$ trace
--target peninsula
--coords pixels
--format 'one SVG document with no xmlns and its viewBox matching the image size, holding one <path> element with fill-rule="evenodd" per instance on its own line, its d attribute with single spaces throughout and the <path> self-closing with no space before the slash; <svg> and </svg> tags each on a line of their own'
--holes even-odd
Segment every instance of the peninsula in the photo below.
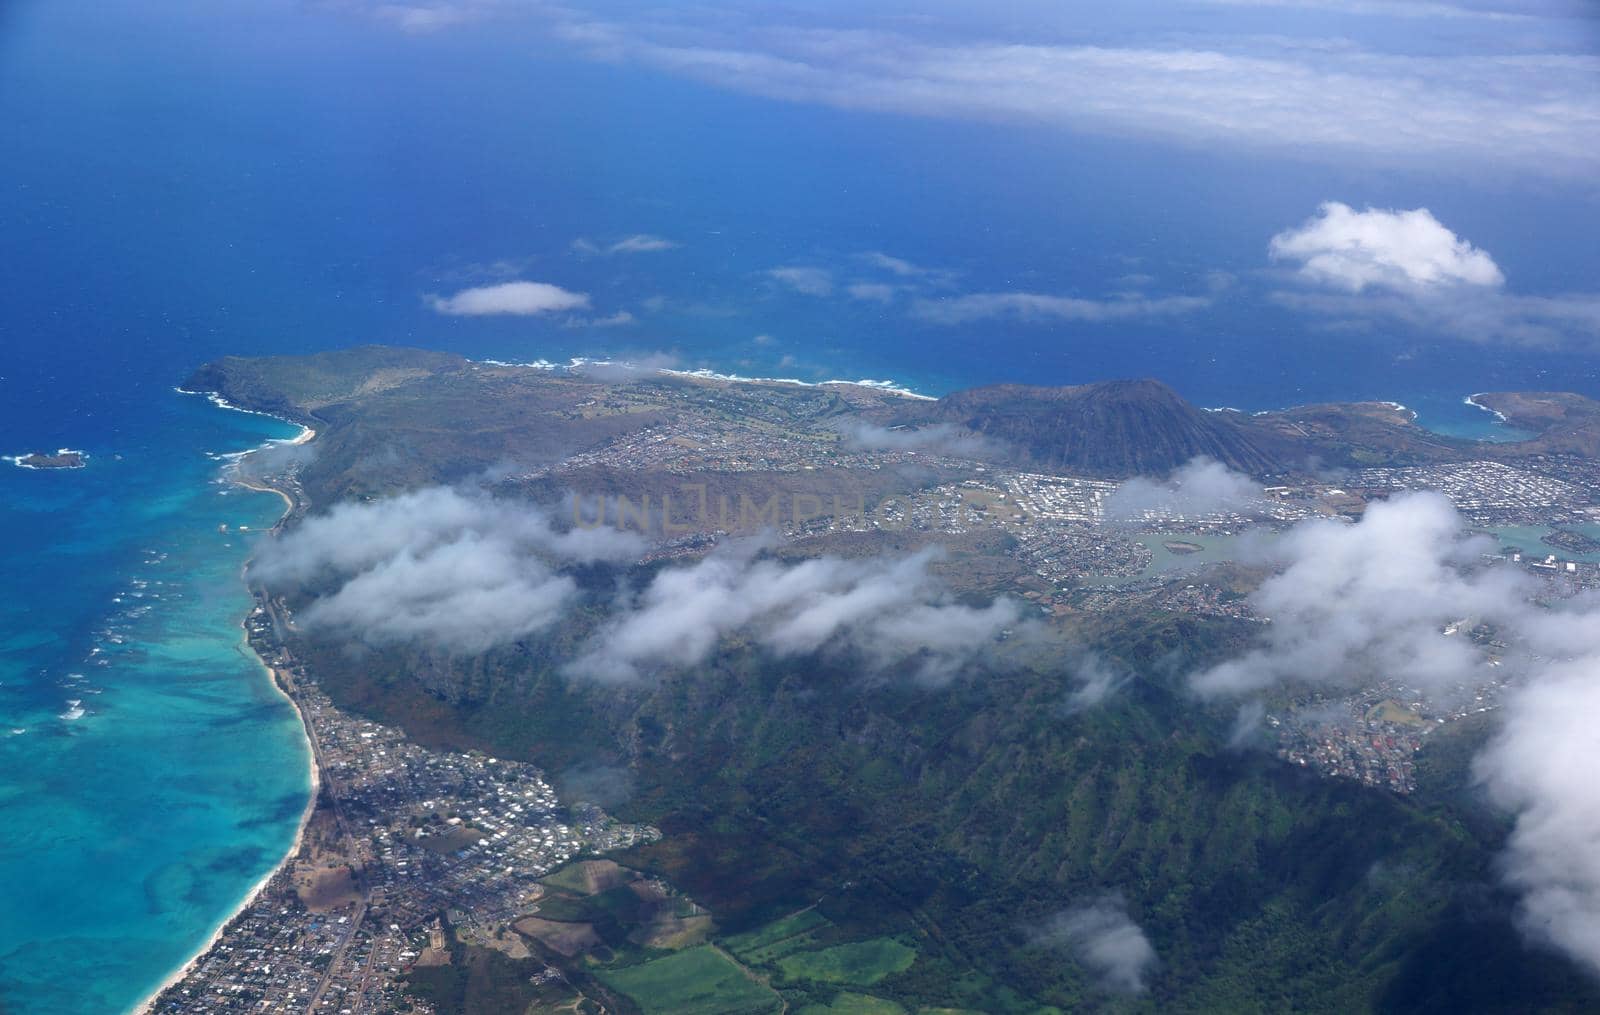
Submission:
<svg viewBox="0 0 1600 1015">
<path fill-rule="evenodd" d="M 1265 571 L 1227 552 L 1242 533 L 1268 538 L 1308 519 L 1351 520 L 1400 492 L 1435 491 L 1473 528 L 1587 532 L 1600 516 L 1599 404 L 1575 395 L 1476 395 L 1534 435 L 1523 443 L 1483 444 L 1433 435 L 1389 402 L 1299 407 L 1257 415 L 1197 410 L 1159 381 L 975 389 L 928 401 L 865 385 L 742 381 L 648 370 L 518 367 L 413 350 L 371 347 L 309 357 L 218 360 L 184 384 L 316 429 L 315 451 L 250 482 L 282 491 L 293 505 L 276 565 L 254 572 L 250 641 L 297 703 L 317 753 L 323 786 L 300 852 L 152 1010 L 162 1012 L 274 1009 L 452 1013 L 537 1010 L 678 1011 L 691 995 L 709 1011 L 1089 1010 L 1108 1004 L 1092 977 L 1051 948 L 1047 930 L 1063 903 L 1113 881 L 1140 912 L 1165 914 L 1155 936 L 1164 965 L 1146 1001 L 1171 1011 L 1449 1006 L 1487 977 L 1530 1004 L 1600 1001 L 1570 965 L 1523 950 L 1494 867 L 1505 827 L 1484 814 L 1465 763 L 1504 684 L 1491 670 L 1461 703 L 1383 679 L 1344 694 L 1276 691 L 1264 697 L 1256 750 L 1243 748 L 1236 709 L 1195 699 L 1180 675 L 1240 652 L 1265 626 L 1252 597 Z M 647 606 L 660 575 L 871 575 L 883 560 L 927 562 L 911 584 L 941 588 L 873 631 L 804 653 L 736 631 L 671 665 L 594 670 L 591 647 L 669 635 L 621 623 Z M 454 565 L 377 611 L 355 596 L 428 567 L 440 545 L 494 568 L 530 546 L 523 566 L 464 612 L 446 597 Z M 968 624 L 999 617 L 980 653 L 950 656 L 936 631 L 913 653 L 884 662 L 884 633 L 929 612 Z M 1581 553 L 1538 559 L 1507 548 L 1487 556 L 1558 598 L 1600 588 L 1600 562 Z M 1183 501 L 1172 483 L 1200 460 L 1249 480 L 1251 495 Z M 555 627 L 509 604 L 566 604 Z M 515 634 L 481 633 L 489 601 Z M 740 561 L 714 548 L 757 533 Z"/>
</svg>

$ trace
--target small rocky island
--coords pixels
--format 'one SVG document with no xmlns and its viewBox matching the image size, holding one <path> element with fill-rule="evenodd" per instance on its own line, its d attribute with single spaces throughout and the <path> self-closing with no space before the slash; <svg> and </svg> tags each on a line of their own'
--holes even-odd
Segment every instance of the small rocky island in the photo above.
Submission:
<svg viewBox="0 0 1600 1015">
<path fill-rule="evenodd" d="M 41 470 L 85 468 L 88 456 L 85 452 L 63 448 L 53 453 L 45 452 L 36 452 L 6 458 L 19 467 Z"/>
</svg>

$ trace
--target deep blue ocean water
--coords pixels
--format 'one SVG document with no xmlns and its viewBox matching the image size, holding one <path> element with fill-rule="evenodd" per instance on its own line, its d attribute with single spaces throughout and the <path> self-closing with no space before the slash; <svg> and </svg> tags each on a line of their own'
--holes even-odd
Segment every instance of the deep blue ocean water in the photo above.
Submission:
<svg viewBox="0 0 1600 1015">
<path fill-rule="evenodd" d="M 807 379 L 885 377 L 930 393 L 993 380 L 1062 383 L 1152 374 L 1199 403 L 1254 410 L 1331 399 L 1397 399 L 1443 430 L 1488 437 L 1494 422 L 1460 400 L 1474 390 L 1559 387 L 1600 395 L 1595 355 L 1477 344 L 1394 325 L 1350 331 L 1263 299 L 1266 241 L 1330 199 L 1404 209 L 1423 205 L 1492 254 L 1523 293 L 1562 293 L 1600 276 L 1593 197 L 1568 185 L 1286 161 L 1020 126 L 902 118 L 773 102 L 620 65 L 585 62 L 530 24 L 485 23 L 409 37 L 357 13 L 362 5 L 261 0 L 8 0 L 0 18 L 0 454 L 70 446 L 91 452 L 91 468 L 63 474 L 0 468 L 0 963 L 0 1007 L 9 1012 L 107 1012 L 129 1006 L 187 956 L 285 849 L 305 798 L 304 750 L 290 712 L 240 645 L 238 620 L 249 604 L 237 579 L 249 540 L 217 526 L 269 526 L 281 503 L 220 484 L 217 454 L 290 434 L 289 428 L 172 393 L 189 369 L 215 355 L 299 352 L 367 342 L 413 344 L 508 360 L 671 353 L 682 366 Z M 1200 293 L 1214 271 L 1239 281 L 1204 314 L 1154 323 L 929 325 L 894 305 L 796 294 L 767 280 L 767 269 L 795 265 L 828 269 L 838 285 L 881 280 L 860 259 L 877 250 L 948 273 L 958 291 L 1026 290 L 1098 299 L 1139 282 L 1162 293 Z M 637 323 L 605 329 L 562 318 L 444 318 L 423 297 L 514 276 L 592 294 L 595 318 L 626 309 Z M 677 249 L 638 256 L 574 257 L 574 239 L 606 243 L 641 232 L 672 239 Z"/>
</svg>

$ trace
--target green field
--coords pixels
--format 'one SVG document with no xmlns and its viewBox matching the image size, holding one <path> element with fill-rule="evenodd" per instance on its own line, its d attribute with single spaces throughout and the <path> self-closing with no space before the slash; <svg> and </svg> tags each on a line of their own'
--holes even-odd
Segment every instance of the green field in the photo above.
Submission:
<svg viewBox="0 0 1600 1015">
<path fill-rule="evenodd" d="M 592 894 L 581 863 L 570 864 L 543 878 L 543 884 L 580 896 L 586 896 Z"/>
<path fill-rule="evenodd" d="M 892 938 L 877 938 L 870 940 L 839 945 L 816 952 L 805 952 L 788 956 L 779 961 L 779 966 L 787 977 L 798 980 L 859 985 L 870 985 L 888 976 L 909 969 L 918 954 L 914 949 Z"/>
<path fill-rule="evenodd" d="M 866 995 L 851 993 L 841 993 L 830 1005 L 812 1004 L 799 1009 L 799 1015 L 905 1015 L 905 1009 L 895 1002 Z"/>
<path fill-rule="evenodd" d="M 774 992 L 749 978 L 739 966 L 711 947 L 701 946 L 636 966 L 599 972 L 601 979 L 636 1002 L 646 1015 L 742 1015 L 777 1011 L 782 1003 Z"/>
<path fill-rule="evenodd" d="M 816 932 L 832 926 L 831 922 L 814 909 L 809 909 L 784 918 L 750 932 L 730 937 L 726 942 L 726 947 L 742 961 L 754 965 L 764 965 L 797 951 L 808 949 L 814 945 Z"/>
<path fill-rule="evenodd" d="M 595 919 L 599 911 L 588 898 L 562 893 L 550 892 L 539 900 L 537 915 L 544 919 L 561 922 L 589 922 Z"/>
</svg>

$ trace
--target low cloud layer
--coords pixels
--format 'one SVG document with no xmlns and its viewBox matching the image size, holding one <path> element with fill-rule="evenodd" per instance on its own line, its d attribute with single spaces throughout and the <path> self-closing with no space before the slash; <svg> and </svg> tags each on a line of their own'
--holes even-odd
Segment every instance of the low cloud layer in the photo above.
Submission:
<svg viewBox="0 0 1600 1015">
<path fill-rule="evenodd" d="M 912 661 L 922 679 L 935 681 L 950 677 L 1020 619 L 1019 606 L 1005 598 L 978 609 L 953 602 L 927 570 L 934 555 L 925 552 L 898 559 L 847 560 L 823 557 L 790 564 L 760 557 L 758 542 L 725 547 L 695 564 L 661 571 L 641 593 L 628 599 L 570 669 L 575 674 L 611 682 L 633 681 L 660 667 L 684 668 L 705 662 L 722 639 L 737 634 L 780 656 L 802 655 L 833 646 L 849 646 L 880 668 Z"/>
<path fill-rule="evenodd" d="M 429 295 L 426 302 L 438 313 L 455 316 L 513 315 L 531 316 L 586 309 L 590 306 L 590 297 L 586 294 L 572 292 L 548 283 L 524 281 L 515 281 L 461 290 L 450 296 Z"/>
<path fill-rule="evenodd" d="M 1257 590 L 1253 604 L 1268 620 L 1255 650 L 1193 677 L 1202 693 L 1247 692 L 1276 682 L 1350 690 L 1386 677 L 1447 696 L 1457 686 L 1470 690 L 1493 676 L 1505 681 L 1497 731 L 1473 765 L 1476 777 L 1516 822 L 1500 867 L 1507 883 L 1520 893 L 1519 926 L 1530 940 L 1559 950 L 1600 976 L 1600 819 L 1600 796 L 1593 791 L 1592 774 L 1600 765 L 1600 738 L 1592 719 L 1600 710 L 1600 599 L 1587 595 L 1545 606 L 1530 600 L 1537 587 L 1517 569 L 1483 562 L 1482 553 L 1497 544 L 1463 535 L 1464 521 L 1444 497 L 1414 493 L 1371 506 L 1359 524 L 1302 523 L 1270 548 L 1281 571 Z M 1468 626 L 1487 623 L 1504 645 L 1502 665 L 1490 670 L 1486 652 L 1469 637 Z"/>
<path fill-rule="evenodd" d="M 445 488 L 435 488 L 369 504 L 343 504 L 265 544 L 251 571 L 252 577 L 273 590 L 302 589 L 316 596 L 297 618 L 305 630 L 340 633 L 379 646 L 412 642 L 470 655 L 547 629 L 562 616 L 577 592 L 573 580 L 555 570 L 560 564 L 635 557 L 643 547 L 636 535 L 598 529 L 558 531 L 544 511 Z"/>
<path fill-rule="evenodd" d="M 1495 549 L 1491 540 L 1463 538 L 1464 523 L 1446 497 L 1422 492 L 1371 505 L 1359 524 L 1321 519 L 1299 524 L 1271 545 L 1269 560 L 1283 569 L 1256 590 L 1251 601 L 1258 614 L 1270 620 L 1256 649 L 1195 676 L 1194 685 L 1204 693 L 1243 692 L 1287 681 L 1357 687 L 1378 677 L 1396 678 L 1417 687 L 1439 690 L 1470 677 L 1483 666 L 1483 654 L 1461 630 L 1446 633 L 1458 621 L 1501 621 L 1521 611 L 1524 587 L 1520 576 L 1506 568 L 1477 566 L 1482 553 Z"/>
<path fill-rule="evenodd" d="M 1120 895 L 1111 894 L 1069 909 L 1050 919 L 1037 936 L 1040 943 L 1069 949 L 1077 961 L 1095 976 L 1103 988 L 1117 993 L 1136 994 L 1146 990 L 1148 977 L 1158 965 L 1156 952 L 1141 928 L 1128 915 L 1126 904 Z"/>
<path fill-rule="evenodd" d="M 251 569 L 252 579 L 277 592 L 297 591 L 311 598 L 295 619 L 308 632 L 341 634 L 375 646 L 416 644 L 470 656 L 549 629 L 576 604 L 578 586 L 564 571 L 586 562 L 635 560 L 646 548 L 642 537 L 606 527 L 559 529 L 548 512 L 533 506 L 440 487 L 368 504 L 343 504 L 266 543 Z M 639 593 L 620 598 L 610 619 L 566 669 L 573 675 L 616 682 L 703 663 L 726 637 L 746 638 L 780 657 L 846 647 L 877 670 L 906 664 L 925 682 L 950 678 L 1020 620 L 1021 608 L 1008 598 L 978 608 L 955 602 L 928 570 L 936 551 L 895 558 L 816 558 L 793 564 L 763 558 L 764 542 L 744 541 L 723 547 L 697 563 L 662 569 Z"/>
<path fill-rule="evenodd" d="M 1070 674 L 1076 685 L 1063 704 L 1062 712 L 1068 716 L 1097 706 L 1107 699 L 1129 680 L 1129 676 L 1102 656 L 1091 653 L 1081 657 L 1070 666 Z"/>
<path fill-rule="evenodd" d="M 1556 948 L 1578 960 L 1591 974 L 1600 975 L 1600 814 L 1600 802 L 1594 790 L 1594 774 L 1600 764 L 1600 737 L 1595 720 L 1600 714 L 1600 652 L 1554 665 L 1508 699 L 1500 731 L 1475 763 L 1475 771 L 1497 804 L 1518 816 L 1501 865 L 1507 881 L 1522 893 L 1518 925 L 1531 940 Z M 1600 624 L 1600 614 L 1583 619 L 1590 625 Z"/>
<path fill-rule="evenodd" d="M 1402 211 L 1369 208 L 1360 212 L 1340 202 L 1324 202 L 1317 215 L 1300 226 L 1275 235 L 1269 247 L 1273 259 L 1298 264 L 1300 274 L 1310 280 L 1359 292 L 1371 286 L 1408 290 L 1427 287 L 1456 286 L 1500 287 L 1505 276 L 1490 256 L 1444 226 L 1425 208 Z"/>
<path fill-rule="evenodd" d="M 1163 482 L 1139 476 L 1122 483 L 1104 502 L 1105 519 L 1110 523 L 1119 524 L 1164 520 L 1191 519 L 1230 513 L 1247 513 L 1263 505 L 1263 495 L 1260 484 L 1212 459 L 1198 456 L 1178 469 Z"/>
<path fill-rule="evenodd" d="M 997 443 L 981 434 L 956 424 L 941 423 L 915 427 L 885 427 L 858 420 L 851 420 L 839 425 L 845 446 L 853 450 L 882 451 L 925 451 L 957 457 L 982 457 L 998 453 L 1001 449 Z"/>
</svg>

